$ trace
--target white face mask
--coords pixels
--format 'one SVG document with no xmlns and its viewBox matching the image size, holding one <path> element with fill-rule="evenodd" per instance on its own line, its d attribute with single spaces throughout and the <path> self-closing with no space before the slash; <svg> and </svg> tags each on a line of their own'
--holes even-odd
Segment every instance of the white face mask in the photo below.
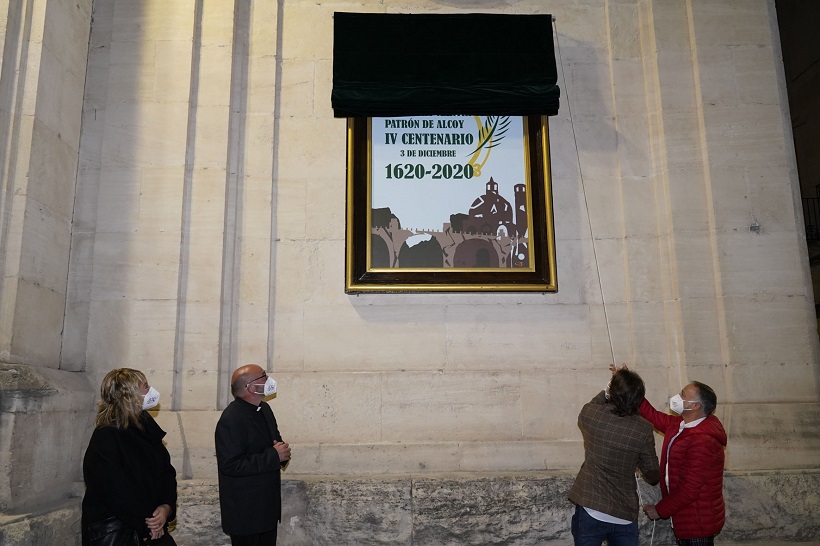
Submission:
<svg viewBox="0 0 820 546">
<path fill-rule="evenodd" d="M 690 411 L 694 408 L 684 408 L 684 401 L 679 393 L 670 398 L 669 405 L 670 409 L 676 413 L 681 414 L 685 411 Z M 688 400 L 685 402 L 689 402 Z"/>
<path fill-rule="evenodd" d="M 277 384 L 275 380 L 270 377 L 267 377 L 266 382 L 262 385 L 256 384 L 250 385 L 254 394 L 259 394 L 265 397 L 271 396 L 277 392 Z M 263 387 L 260 393 L 259 387 Z"/>
<path fill-rule="evenodd" d="M 148 410 L 158 405 L 160 394 L 153 386 L 150 385 L 148 393 L 144 397 L 142 407 L 144 410 Z"/>
</svg>

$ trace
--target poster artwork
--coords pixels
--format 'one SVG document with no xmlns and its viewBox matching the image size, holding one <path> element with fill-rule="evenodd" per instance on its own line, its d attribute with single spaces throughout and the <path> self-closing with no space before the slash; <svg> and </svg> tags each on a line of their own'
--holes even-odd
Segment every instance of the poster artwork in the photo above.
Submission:
<svg viewBox="0 0 820 546">
<path fill-rule="evenodd" d="M 531 208 L 523 118 L 519 116 L 426 116 L 422 117 L 372 118 L 371 135 L 371 231 L 368 269 L 393 268 L 514 269 L 530 271 L 532 261 L 530 250 Z"/>
</svg>

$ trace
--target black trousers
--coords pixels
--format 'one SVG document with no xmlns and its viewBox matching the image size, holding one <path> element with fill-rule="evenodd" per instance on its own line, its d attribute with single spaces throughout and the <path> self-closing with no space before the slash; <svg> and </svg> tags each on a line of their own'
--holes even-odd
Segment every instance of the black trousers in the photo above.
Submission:
<svg viewBox="0 0 820 546">
<path fill-rule="evenodd" d="M 677 544 L 680 546 L 714 546 L 714 537 L 702 537 L 704 538 L 684 539 L 677 539 Z"/>
<path fill-rule="evenodd" d="M 277 529 L 276 526 L 273 530 L 265 533 L 250 535 L 230 535 L 232 546 L 275 546 L 277 539 Z"/>
</svg>

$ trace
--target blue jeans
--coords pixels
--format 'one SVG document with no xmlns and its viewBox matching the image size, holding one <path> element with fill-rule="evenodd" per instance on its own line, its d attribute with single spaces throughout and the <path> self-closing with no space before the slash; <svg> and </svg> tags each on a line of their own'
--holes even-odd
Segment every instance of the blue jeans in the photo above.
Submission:
<svg viewBox="0 0 820 546">
<path fill-rule="evenodd" d="M 608 541 L 609 546 L 637 546 L 639 537 L 637 522 L 622 525 L 604 522 L 596 519 L 589 515 L 583 507 L 576 505 L 576 509 L 571 522 L 571 529 L 575 546 L 601 546 L 604 540 Z"/>
</svg>

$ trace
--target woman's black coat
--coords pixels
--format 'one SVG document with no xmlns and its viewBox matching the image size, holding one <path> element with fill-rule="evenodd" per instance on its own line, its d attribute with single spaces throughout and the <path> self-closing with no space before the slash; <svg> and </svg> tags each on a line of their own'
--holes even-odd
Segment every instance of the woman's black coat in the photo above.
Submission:
<svg viewBox="0 0 820 546">
<path fill-rule="evenodd" d="M 86 490 L 82 505 L 83 544 L 87 544 L 87 525 L 115 516 L 137 531 L 140 537 L 151 536 L 144 520 L 153 516 L 154 510 L 162 504 L 167 504 L 172 508 L 168 518 L 169 523 L 175 518 L 177 494 L 176 472 L 170 461 L 170 455 L 162 440 L 166 434 L 148 413 L 143 410 L 141 418 L 145 431 L 132 426 L 124 430 L 109 426 L 97 427 L 93 433 L 84 457 L 83 468 Z"/>
</svg>

